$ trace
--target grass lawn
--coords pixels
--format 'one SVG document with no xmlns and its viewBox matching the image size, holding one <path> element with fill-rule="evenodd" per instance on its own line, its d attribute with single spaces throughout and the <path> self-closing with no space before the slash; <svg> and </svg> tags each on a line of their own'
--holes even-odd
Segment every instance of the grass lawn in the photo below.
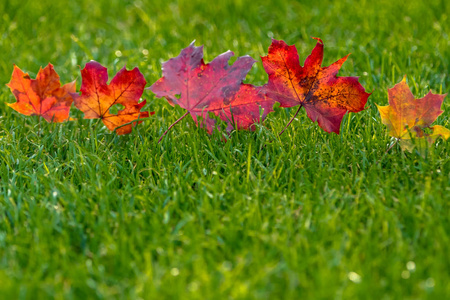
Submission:
<svg viewBox="0 0 450 300">
<path fill-rule="evenodd" d="M 384 154 L 391 141 L 381 121 L 375 104 L 387 105 L 387 91 L 406 74 L 413 93 L 420 98 L 429 91 L 450 93 L 450 2 L 444 0 L 410 1 L 280 1 L 108 0 L 50 1 L 12 0 L 0 1 L 0 299 L 396 299 L 449 299 L 450 291 L 450 142 L 440 141 L 424 156 L 402 152 L 398 146 Z M 80 67 L 93 58 L 108 67 L 111 76 L 125 65 L 130 69 L 138 65 L 149 86 L 161 76 L 161 63 L 176 55 L 194 39 L 205 46 L 205 62 L 230 49 L 238 56 L 249 54 L 258 60 L 245 81 L 262 86 L 268 79 L 258 56 L 266 55 L 272 37 L 297 45 L 302 63 L 316 43 L 310 36 L 323 38 L 325 46 L 324 66 L 352 52 L 339 74 L 343 76 L 359 76 L 364 87 L 373 93 L 364 112 L 345 116 L 340 135 L 326 133 L 308 119 L 304 110 L 282 136 L 259 153 L 259 149 L 282 129 L 298 108 L 278 109 L 254 132 L 234 132 L 228 142 L 222 142 L 219 132 L 211 136 L 196 127 L 191 117 L 184 119 L 158 144 L 158 138 L 183 112 L 146 90 L 147 108 L 156 114 L 127 136 L 112 135 L 100 122 L 85 119 L 75 108 L 70 112 L 75 121 L 62 124 L 51 124 L 18 114 L 5 104 L 16 101 L 6 86 L 15 64 L 34 77 L 40 67 L 52 62 L 64 83 L 77 79 L 77 90 L 81 84 Z M 450 128 L 450 99 L 437 123 Z"/>
</svg>

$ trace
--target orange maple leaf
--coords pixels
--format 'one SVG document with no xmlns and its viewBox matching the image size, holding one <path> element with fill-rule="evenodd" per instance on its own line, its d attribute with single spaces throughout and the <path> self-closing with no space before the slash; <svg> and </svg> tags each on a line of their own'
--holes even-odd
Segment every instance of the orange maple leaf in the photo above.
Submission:
<svg viewBox="0 0 450 300">
<path fill-rule="evenodd" d="M 35 115 L 42 116 L 47 122 L 62 122 L 69 118 L 70 107 L 76 94 L 76 86 L 75 81 L 61 86 L 59 76 L 55 71 L 52 64 L 49 63 L 43 70 L 41 67 L 38 73 L 36 79 L 31 79 L 29 75 L 25 73 L 15 65 L 10 82 L 7 84 L 17 101 L 16 103 L 6 104 L 23 115 Z"/>
<path fill-rule="evenodd" d="M 83 112 L 85 119 L 101 119 L 108 129 L 115 130 L 118 135 L 127 134 L 132 131 L 132 124 L 127 124 L 136 120 L 149 117 L 149 112 L 141 112 L 142 107 L 146 104 L 146 100 L 139 103 L 139 100 L 143 93 L 144 88 L 146 84 L 144 77 L 137 67 L 128 72 L 125 67 L 120 70 L 111 81 L 108 85 L 108 76 L 107 69 L 97 62 L 91 60 L 81 72 L 82 78 L 81 92 L 82 94 L 74 99 L 75 106 Z M 117 104 L 124 105 L 123 109 L 119 110 L 117 114 L 112 114 L 109 109 Z"/>
<path fill-rule="evenodd" d="M 434 94 L 430 91 L 425 97 L 419 99 L 415 99 L 406 82 L 406 75 L 401 82 L 395 85 L 392 89 L 388 89 L 389 106 L 377 106 L 381 116 L 383 124 L 387 126 L 389 134 L 393 137 L 397 138 L 402 148 L 403 149 L 411 152 L 416 146 L 421 154 L 428 145 L 434 143 L 439 136 L 445 139 L 450 138 L 450 130 L 440 125 L 430 126 L 443 112 L 441 109 L 442 104 L 446 95 Z M 429 129 L 431 133 L 425 131 Z"/>
</svg>

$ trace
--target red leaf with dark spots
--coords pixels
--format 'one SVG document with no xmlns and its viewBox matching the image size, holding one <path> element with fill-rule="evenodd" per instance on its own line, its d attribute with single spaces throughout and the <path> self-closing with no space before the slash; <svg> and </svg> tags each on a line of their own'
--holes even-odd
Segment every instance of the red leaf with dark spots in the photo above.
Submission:
<svg viewBox="0 0 450 300">
<path fill-rule="evenodd" d="M 308 116 L 313 122 L 317 121 L 320 127 L 327 132 L 334 132 L 339 134 L 340 126 L 343 117 L 347 111 L 358 112 L 363 110 L 369 96 L 359 82 L 357 77 L 336 77 L 337 73 L 348 56 L 344 57 L 327 67 L 321 67 L 323 56 L 323 41 L 315 37 L 318 42 L 312 52 L 306 59 L 303 68 L 299 62 L 299 57 L 296 47 L 287 45 L 284 41 L 273 40 L 266 57 L 262 57 L 263 66 L 269 76 L 269 82 L 263 87 L 263 91 L 270 98 L 279 102 L 281 107 L 290 107 L 300 105 L 295 117 L 302 106 L 305 107 Z M 291 120 L 286 127 L 293 121 Z"/>
</svg>

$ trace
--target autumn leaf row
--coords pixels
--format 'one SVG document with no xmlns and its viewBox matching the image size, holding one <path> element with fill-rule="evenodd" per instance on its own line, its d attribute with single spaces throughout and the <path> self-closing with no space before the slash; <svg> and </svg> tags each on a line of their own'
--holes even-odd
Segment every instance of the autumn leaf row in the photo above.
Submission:
<svg viewBox="0 0 450 300">
<path fill-rule="evenodd" d="M 149 88 L 159 98 L 165 97 L 172 106 L 178 105 L 187 111 L 161 135 L 160 141 L 174 125 L 190 114 L 196 124 L 211 133 L 217 125 L 211 113 L 227 123 L 227 131 L 247 129 L 254 130 L 254 124 L 262 122 L 273 109 L 274 102 L 279 102 L 281 107 L 299 107 L 294 116 L 279 134 L 283 133 L 304 106 L 309 118 L 327 132 L 339 133 L 343 116 L 348 112 L 360 112 L 365 108 L 369 95 L 355 77 L 338 77 L 337 74 L 348 55 L 326 67 L 322 67 L 323 53 L 323 41 L 315 37 L 318 42 L 301 67 L 297 50 L 294 45 L 289 46 L 283 40 L 272 40 L 267 56 L 261 57 L 263 66 L 269 78 L 264 86 L 256 86 L 242 82 L 256 61 L 248 56 L 238 57 L 231 66 L 228 62 L 234 54 L 230 51 L 223 53 L 206 65 L 203 60 L 203 47 L 196 47 L 193 42 L 177 56 L 162 64 L 162 77 Z M 80 90 L 81 94 L 76 92 L 75 82 L 61 86 L 59 77 L 51 64 L 40 70 L 35 80 L 15 66 L 10 83 L 7 84 L 18 101 L 8 105 L 22 114 L 40 116 L 49 122 L 62 122 L 69 119 L 69 111 L 72 104 L 84 113 L 85 119 L 101 119 L 107 128 L 119 134 L 131 133 L 133 127 L 154 113 L 142 111 L 146 101 L 139 102 L 147 82 L 137 67 L 130 71 L 123 67 L 108 84 L 107 68 L 92 60 L 81 71 L 82 82 Z M 389 91 L 389 106 L 378 107 L 384 124 L 388 127 L 389 133 L 399 141 L 402 148 L 410 151 L 415 147 L 422 149 L 439 137 L 450 138 L 450 130 L 441 126 L 430 126 L 442 112 L 441 108 L 445 95 L 427 94 L 424 98 L 415 100 L 404 79 Z M 123 109 L 113 114 L 110 109 L 117 104 L 123 105 Z"/>
</svg>

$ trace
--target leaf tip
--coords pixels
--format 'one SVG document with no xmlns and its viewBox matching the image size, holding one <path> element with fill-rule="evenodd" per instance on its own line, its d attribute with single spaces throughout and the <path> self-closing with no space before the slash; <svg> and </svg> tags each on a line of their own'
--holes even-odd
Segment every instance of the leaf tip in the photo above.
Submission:
<svg viewBox="0 0 450 300">
<path fill-rule="evenodd" d="M 249 55 L 245 55 L 238 58 L 243 58 L 243 59 L 251 61 L 252 63 L 253 64 L 258 61 L 256 60 L 252 57 Z"/>
<path fill-rule="evenodd" d="M 323 45 L 323 42 L 321 38 L 315 37 L 311 37 L 311 38 L 316 40 L 321 44 Z"/>
</svg>

